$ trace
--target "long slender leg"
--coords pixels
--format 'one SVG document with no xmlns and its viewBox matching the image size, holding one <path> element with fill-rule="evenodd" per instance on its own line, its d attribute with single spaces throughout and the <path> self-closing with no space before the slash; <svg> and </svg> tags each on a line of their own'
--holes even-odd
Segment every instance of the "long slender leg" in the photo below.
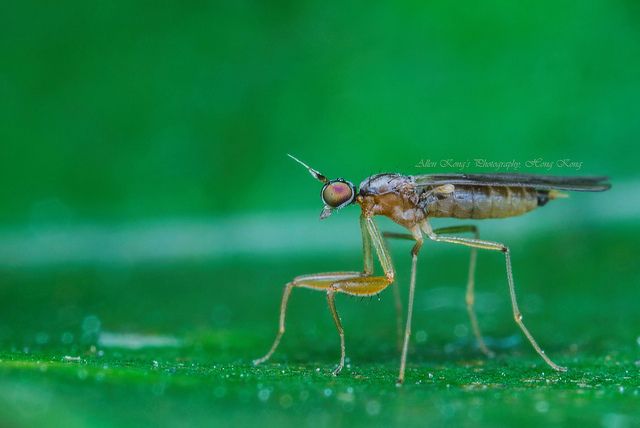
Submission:
<svg viewBox="0 0 640 428">
<path fill-rule="evenodd" d="M 274 341 L 271 347 L 267 353 L 263 357 L 253 360 L 253 365 L 258 365 L 268 360 L 272 355 L 274 353 L 280 342 L 281 338 L 285 331 L 285 322 L 286 310 L 289 297 L 294 283 L 290 282 L 285 285 L 285 287 L 281 303 L 279 322 L 279 327 L 278 332 Z"/>
<path fill-rule="evenodd" d="M 364 272 L 335 272 L 305 275 L 297 277 L 291 282 L 286 285 L 281 304 L 279 329 L 275 339 L 269 351 L 262 357 L 253 361 L 255 366 L 268 360 L 275 351 L 285 330 L 285 319 L 288 300 L 293 287 L 308 288 L 326 292 L 330 311 L 334 319 L 341 340 L 341 357 L 339 365 L 334 371 L 336 375 L 341 371 L 344 365 L 345 355 L 344 332 L 340 319 L 335 307 L 334 296 L 337 292 L 358 296 L 369 296 L 377 294 L 394 281 L 395 272 L 388 251 L 377 227 L 370 217 L 361 216 L 360 222 L 363 236 L 364 262 Z M 379 261 L 384 271 L 385 276 L 371 276 L 373 265 L 371 246 L 375 249 Z"/>
<path fill-rule="evenodd" d="M 406 363 L 406 359 L 408 350 L 408 346 L 411 333 L 411 329 L 416 277 L 417 257 L 423 242 L 422 235 L 418 227 L 411 231 L 416 242 L 411 251 L 412 257 L 412 264 L 407 311 L 407 316 L 404 335 L 399 373 L 396 384 L 400 385 L 404 382 Z"/>
<path fill-rule="evenodd" d="M 344 332 L 341 321 L 336 309 L 335 304 L 335 291 L 331 289 L 327 292 L 327 297 L 329 308 L 330 310 L 340 337 L 340 345 L 341 353 L 339 365 L 334 370 L 332 374 L 336 376 L 340 373 L 344 366 L 345 362 L 345 347 Z"/>
<path fill-rule="evenodd" d="M 333 372 L 333 375 L 338 375 L 344 367 L 345 359 L 345 349 L 344 332 L 341 321 L 335 306 L 335 294 L 339 293 L 343 293 L 355 296 L 371 296 L 379 293 L 387 287 L 390 283 L 387 277 L 381 276 L 372 276 L 366 277 L 350 278 L 334 282 L 327 291 L 327 298 L 330 310 L 340 337 L 341 355 L 339 364 Z"/>
<path fill-rule="evenodd" d="M 403 340 L 402 336 L 403 332 L 403 324 L 402 305 L 399 287 L 398 283 L 394 283 L 392 286 L 394 299 L 394 303 L 396 315 L 397 346 L 398 350 L 402 349 Z M 404 233 L 384 232 L 382 234 L 384 238 L 414 240 L 413 235 Z"/>
<path fill-rule="evenodd" d="M 320 291 L 327 291 L 333 283 L 342 279 L 358 277 L 362 275 L 360 272 L 335 272 L 331 273 L 325 273 L 305 275 L 297 277 L 291 282 L 287 283 L 283 293 L 280 310 L 279 327 L 276 337 L 269 351 L 264 356 L 253 361 L 253 365 L 258 365 L 268 360 L 276 350 L 285 331 L 286 310 L 290 294 L 293 287 L 299 287 L 308 288 Z"/>
<path fill-rule="evenodd" d="M 465 298 L 467 310 L 471 326 L 479 348 L 486 356 L 491 358 L 495 355 L 486 345 L 482 336 L 479 326 L 474 306 L 475 302 L 475 276 L 477 253 L 477 247 L 471 247 L 466 294 Z M 479 231 L 475 225 L 463 225 L 434 229 L 433 233 L 440 235 L 451 233 L 463 233 L 468 232 L 473 233 L 476 240 L 479 239 Z"/>
<path fill-rule="evenodd" d="M 466 294 L 466 301 L 467 311 L 472 329 L 480 350 L 489 357 L 493 357 L 494 353 L 488 349 L 482 337 L 474 308 L 475 298 L 474 292 L 475 280 L 475 272 L 477 253 L 477 248 L 471 248 L 467 285 Z M 463 225 L 459 226 L 447 227 L 433 230 L 434 234 L 459 233 L 472 232 L 475 238 L 479 239 L 479 234 L 476 226 L 472 225 Z M 404 233 L 383 232 L 383 237 L 388 238 L 414 240 L 413 235 Z M 396 298 L 396 305 L 399 305 L 399 294 Z M 400 309 L 396 308 L 396 312 L 401 314 L 401 306 Z M 396 283 L 394 290 L 398 287 Z M 401 319 L 398 321 L 401 323 Z"/>
<path fill-rule="evenodd" d="M 327 297 L 330 309 L 340 335 L 341 343 L 341 358 L 338 366 L 332 374 L 338 375 L 344 366 L 345 355 L 344 334 L 341 322 L 334 303 L 334 295 L 338 292 L 356 296 L 370 296 L 378 294 L 394 281 L 395 272 L 388 251 L 377 227 L 372 219 L 363 215 L 360 220 L 363 237 L 364 255 L 364 268 L 365 272 L 359 277 L 345 278 L 332 283 L 330 288 L 327 292 Z M 373 269 L 373 264 L 371 252 L 371 246 L 375 249 L 377 255 L 384 272 L 385 276 L 370 276 Z"/>
<path fill-rule="evenodd" d="M 427 223 L 423 223 L 423 227 L 430 239 L 440 242 L 446 242 L 463 245 L 470 247 L 482 249 L 502 252 L 505 256 L 506 269 L 509 289 L 513 312 L 514 319 L 533 347 L 546 363 L 554 369 L 558 371 L 566 371 L 567 369 L 554 363 L 545 353 L 538 344 L 523 322 L 523 317 L 518 306 L 513 278 L 509 248 L 503 244 L 496 242 L 465 238 L 446 236 L 439 236 L 432 231 Z"/>
<path fill-rule="evenodd" d="M 363 275 L 372 275 L 374 268 L 374 263 L 372 251 L 372 241 L 367 222 L 362 216 L 360 219 L 360 225 L 362 238 L 363 260 Z"/>
</svg>

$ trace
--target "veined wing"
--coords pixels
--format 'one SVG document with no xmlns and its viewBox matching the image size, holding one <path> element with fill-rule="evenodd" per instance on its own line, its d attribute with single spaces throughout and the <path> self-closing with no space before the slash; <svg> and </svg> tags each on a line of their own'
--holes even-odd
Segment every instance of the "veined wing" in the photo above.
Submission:
<svg viewBox="0 0 640 428">
<path fill-rule="evenodd" d="M 599 176 L 589 176 L 577 177 L 524 174 L 499 173 L 489 174 L 473 174 L 451 173 L 449 174 L 437 174 L 417 175 L 413 176 L 416 186 L 421 187 L 425 187 L 438 186 L 447 184 L 458 185 L 487 186 L 520 187 L 524 187 L 545 190 L 588 191 L 592 192 L 608 190 L 611 186 L 607 181 L 609 177 Z"/>
</svg>

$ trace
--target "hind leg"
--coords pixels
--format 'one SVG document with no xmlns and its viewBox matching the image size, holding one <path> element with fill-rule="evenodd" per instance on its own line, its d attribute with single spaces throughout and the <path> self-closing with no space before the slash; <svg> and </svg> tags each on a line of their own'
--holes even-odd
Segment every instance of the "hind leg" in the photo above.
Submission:
<svg viewBox="0 0 640 428">
<path fill-rule="evenodd" d="M 555 370 L 560 371 L 566 371 L 567 369 L 554 363 L 544 352 L 523 322 L 523 316 L 519 309 L 513 277 L 509 248 L 503 244 L 496 242 L 465 238 L 437 235 L 431 230 L 429 225 L 426 223 L 422 226 L 430 239 L 440 242 L 447 242 L 485 250 L 498 251 L 503 253 L 505 257 L 506 271 L 509 291 L 511 300 L 514 319 L 516 323 L 527 338 L 532 346 L 544 361 Z"/>
</svg>

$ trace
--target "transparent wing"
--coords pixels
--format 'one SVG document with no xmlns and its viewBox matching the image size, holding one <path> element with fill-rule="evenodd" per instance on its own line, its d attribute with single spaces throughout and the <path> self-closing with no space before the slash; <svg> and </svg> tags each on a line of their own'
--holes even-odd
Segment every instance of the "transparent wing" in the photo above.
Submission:
<svg viewBox="0 0 640 428">
<path fill-rule="evenodd" d="M 418 187 L 426 187 L 437 186 L 446 184 L 461 185 L 486 186 L 525 187 L 545 190 L 589 191 L 591 192 L 608 190 L 612 186 L 607 182 L 608 177 L 601 176 L 583 177 L 551 176 L 544 175 L 499 173 L 489 174 L 467 174 L 451 173 L 449 174 L 437 174 L 419 175 L 413 176 L 415 182 Z"/>
</svg>

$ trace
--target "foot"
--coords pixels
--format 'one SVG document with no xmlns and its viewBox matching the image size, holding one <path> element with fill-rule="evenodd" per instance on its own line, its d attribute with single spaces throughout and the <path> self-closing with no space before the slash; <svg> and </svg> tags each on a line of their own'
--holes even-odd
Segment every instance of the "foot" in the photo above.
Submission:
<svg viewBox="0 0 640 428">
<path fill-rule="evenodd" d="M 254 366 L 258 366 L 260 364 L 264 362 L 270 358 L 270 354 L 269 354 L 265 356 L 254 360 L 252 362 Z"/>
</svg>

